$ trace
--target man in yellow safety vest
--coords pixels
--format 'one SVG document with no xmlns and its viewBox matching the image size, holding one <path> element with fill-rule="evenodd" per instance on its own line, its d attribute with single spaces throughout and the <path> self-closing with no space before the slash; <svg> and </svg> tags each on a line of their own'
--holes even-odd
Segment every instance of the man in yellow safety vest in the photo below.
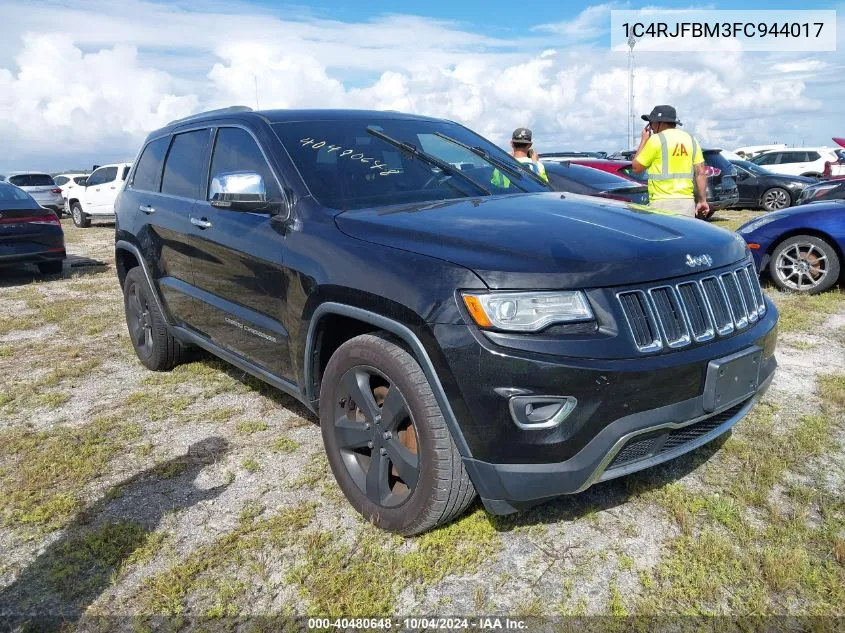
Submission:
<svg viewBox="0 0 845 633">
<path fill-rule="evenodd" d="M 677 128 L 682 123 L 678 120 L 675 108 L 669 105 L 658 105 L 647 115 L 642 115 L 642 119 L 648 122 L 642 133 L 640 143 L 631 167 L 636 174 L 647 170 L 650 205 L 690 217 L 709 217 L 709 206 L 706 199 L 707 183 L 703 154 L 700 145 L 692 135 Z"/>
</svg>

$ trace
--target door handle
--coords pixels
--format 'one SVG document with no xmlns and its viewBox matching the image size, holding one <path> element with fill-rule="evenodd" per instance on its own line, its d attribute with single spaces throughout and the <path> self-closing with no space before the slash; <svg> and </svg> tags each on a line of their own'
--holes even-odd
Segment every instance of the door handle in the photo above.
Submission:
<svg viewBox="0 0 845 633">
<path fill-rule="evenodd" d="M 140 211 L 141 211 L 149 215 L 155 213 L 155 208 L 154 208 L 150 205 L 142 205 L 139 207 Z"/>
<path fill-rule="evenodd" d="M 212 222 L 204 218 L 200 218 L 190 217 L 190 221 L 193 225 L 197 226 L 202 229 L 212 228 Z"/>
</svg>

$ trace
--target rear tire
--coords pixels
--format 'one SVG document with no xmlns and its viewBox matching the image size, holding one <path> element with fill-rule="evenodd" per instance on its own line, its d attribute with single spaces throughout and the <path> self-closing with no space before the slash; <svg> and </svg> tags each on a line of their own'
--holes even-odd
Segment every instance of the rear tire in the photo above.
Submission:
<svg viewBox="0 0 845 633">
<path fill-rule="evenodd" d="M 86 228 L 90 227 L 91 221 L 89 216 L 83 212 L 82 208 L 79 202 L 74 202 L 71 207 L 71 213 L 74 225 L 80 228 Z"/>
<path fill-rule="evenodd" d="M 776 246 L 772 254 L 769 265 L 770 277 L 781 290 L 811 294 L 821 293 L 832 287 L 837 281 L 840 275 L 840 262 L 836 250 L 826 240 L 810 235 L 796 235 L 785 240 Z"/>
<path fill-rule="evenodd" d="M 61 274 L 63 270 L 63 263 L 62 259 L 57 261 L 41 262 L 37 264 L 40 273 L 46 275 L 50 275 Z"/>
<path fill-rule="evenodd" d="M 127 325 L 133 346 L 140 361 L 148 368 L 155 371 L 163 371 L 170 370 L 181 361 L 184 353 L 184 347 L 170 332 L 163 315 L 159 309 L 143 271 L 139 266 L 128 271 L 124 284 L 124 302 Z"/>
<path fill-rule="evenodd" d="M 351 339 L 339 347 L 330 359 L 322 379 L 319 409 L 322 435 L 330 466 L 341 489 L 355 509 L 380 528 L 407 536 L 422 533 L 463 513 L 475 498 L 475 492 L 430 386 L 417 361 L 406 351 L 386 336 L 366 334 Z"/>
</svg>

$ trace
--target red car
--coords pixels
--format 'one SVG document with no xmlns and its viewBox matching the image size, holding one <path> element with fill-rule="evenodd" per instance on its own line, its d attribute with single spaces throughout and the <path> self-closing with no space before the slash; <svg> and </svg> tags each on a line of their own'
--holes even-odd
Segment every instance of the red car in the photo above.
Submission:
<svg viewBox="0 0 845 633">
<path fill-rule="evenodd" d="M 635 174 L 631 167 L 631 161 L 621 160 L 599 159 L 593 159 L 571 158 L 569 162 L 580 165 L 586 166 L 615 174 L 641 184 L 648 182 L 645 173 L 639 174 Z"/>
</svg>

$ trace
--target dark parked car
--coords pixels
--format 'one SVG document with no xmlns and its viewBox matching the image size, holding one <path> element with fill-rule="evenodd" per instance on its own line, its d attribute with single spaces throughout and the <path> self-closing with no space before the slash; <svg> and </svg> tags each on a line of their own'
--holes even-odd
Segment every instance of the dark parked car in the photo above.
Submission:
<svg viewBox="0 0 845 633">
<path fill-rule="evenodd" d="M 845 199 L 845 178 L 840 178 L 818 181 L 804 188 L 796 204 L 801 205 L 822 201 L 841 200 Z"/>
<path fill-rule="evenodd" d="M 746 415 L 774 376 L 777 310 L 762 294 L 747 246 L 732 233 L 690 220 L 553 192 L 495 145 L 457 123 L 393 112 L 322 110 L 252 112 L 238 107 L 179 120 L 149 135 L 116 204 L 116 262 L 131 339 L 141 363 L 154 370 L 171 369 L 189 344 L 201 347 L 297 398 L 319 416 L 328 461 L 342 491 L 357 510 L 377 525 L 409 536 L 459 516 L 478 494 L 491 513 L 506 514 L 676 457 L 721 435 Z"/>
<path fill-rule="evenodd" d="M 739 198 L 735 206 L 743 208 L 761 208 L 767 211 L 777 211 L 796 204 L 802 193 L 807 186 L 817 182 L 815 178 L 778 174 L 749 161 L 741 160 L 730 160 L 736 171 L 736 176 Z"/>
<path fill-rule="evenodd" d="M 708 180 L 707 200 L 710 206 L 710 218 L 716 210 L 725 208 L 735 203 L 738 198 L 738 192 L 735 179 L 735 170 L 728 160 L 721 155 L 721 149 L 705 149 L 703 153 L 706 165 Z M 647 183 L 647 173 L 633 173 L 630 160 L 613 160 L 583 159 L 577 158 L 571 160 L 572 163 L 607 171 L 640 183 Z"/>
<path fill-rule="evenodd" d="M 703 155 L 706 166 L 707 180 L 707 200 L 710 207 L 710 213 L 707 217 L 711 217 L 716 210 L 724 209 L 735 205 L 739 198 L 739 193 L 736 180 L 736 171 L 732 164 L 721 153 L 722 149 L 703 149 Z"/>
<path fill-rule="evenodd" d="M 36 264 L 42 274 L 56 274 L 61 272 L 66 255 L 63 230 L 56 213 L 39 205 L 30 195 L 18 187 L 6 182 L 0 182 L 0 265 Z"/>
<path fill-rule="evenodd" d="M 767 271 L 775 284 L 781 289 L 814 294 L 822 292 L 832 287 L 840 279 L 842 272 L 841 265 L 845 251 L 845 202 L 836 201 L 808 204 L 767 214 L 740 227 L 738 232 L 748 244 L 754 257 L 757 271 Z"/>
<path fill-rule="evenodd" d="M 544 160 L 544 164 L 551 188 L 556 191 L 595 196 L 646 205 L 648 204 L 648 189 L 645 184 L 635 183 L 628 179 L 614 174 L 564 161 Z"/>
</svg>

